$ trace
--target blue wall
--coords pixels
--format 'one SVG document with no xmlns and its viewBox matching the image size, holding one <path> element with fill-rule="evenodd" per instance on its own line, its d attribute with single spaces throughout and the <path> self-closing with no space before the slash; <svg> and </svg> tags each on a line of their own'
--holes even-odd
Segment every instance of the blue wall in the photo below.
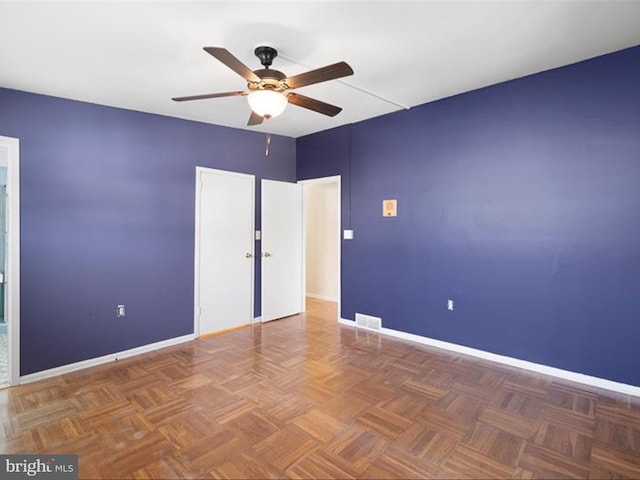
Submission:
<svg viewBox="0 0 640 480">
<path fill-rule="evenodd" d="M 264 134 L 221 127 L 5 89 L 0 89 L 0 135 L 20 138 L 21 160 L 21 369 L 23 375 L 159 341 L 193 332 L 193 294 L 195 165 L 255 174 L 258 187 L 261 178 L 295 181 L 295 140 L 273 136 L 269 158 L 264 158 Z M 123 320 L 115 317 L 116 304 L 126 304 L 127 315 Z M 259 270 L 256 274 L 256 315 L 259 315 Z"/>
<path fill-rule="evenodd" d="M 314 135 L 297 139 L 297 179 L 343 174 L 343 208 L 349 209 L 349 173 L 351 169 L 351 222 L 356 238 L 342 244 L 342 317 L 353 319 L 355 311 L 382 317 L 386 327 L 634 385 L 640 385 L 638 346 L 640 342 L 640 46 L 627 50 Z M 398 218 L 382 218 L 382 199 L 398 198 Z M 455 312 L 446 311 L 447 298 L 455 299 Z M 343 210 L 342 227 L 347 228 L 349 215 Z"/>
</svg>

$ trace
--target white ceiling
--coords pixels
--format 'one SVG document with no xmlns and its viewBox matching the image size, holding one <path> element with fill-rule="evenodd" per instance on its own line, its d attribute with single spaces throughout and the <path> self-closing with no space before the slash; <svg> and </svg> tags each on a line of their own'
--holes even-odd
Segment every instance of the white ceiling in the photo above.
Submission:
<svg viewBox="0 0 640 480">
<path fill-rule="evenodd" d="M 233 127 L 276 133 L 296 137 L 420 104 L 640 44 L 640 1 L 583 1 L 579 0 L 517 1 L 468 1 L 247 2 L 129 1 L 98 2 L 0 1 L 0 86 Z M 298 92 L 345 108 L 334 119 L 290 105 L 282 115 L 257 127 L 245 127 L 250 112 L 245 97 L 236 97 L 176 103 L 170 97 L 245 89 L 245 81 L 202 50 L 202 46 L 218 46 L 226 48 L 252 69 L 261 68 L 252 50 L 259 45 L 275 46 L 280 54 L 272 66 L 290 75 L 343 60 L 351 65 L 356 75 L 337 81 L 301 88 Z"/>
</svg>

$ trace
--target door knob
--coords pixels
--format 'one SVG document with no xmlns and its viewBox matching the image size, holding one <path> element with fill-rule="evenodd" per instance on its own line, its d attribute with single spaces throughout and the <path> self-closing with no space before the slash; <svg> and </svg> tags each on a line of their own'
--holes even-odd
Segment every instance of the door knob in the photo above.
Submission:
<svg viewBox="0 0 640 480">
<path fill-rule="evenodd" d="M 265 257 L 269 257 L 272 255 L 268 252 L 264 252 L 263 256 Z"/>
<path fill-rule="evenodd" d="M 254 256 L 250 253 L 249 252 L 245 253 L 245 258 L 251 258 Z"/>
</svg>

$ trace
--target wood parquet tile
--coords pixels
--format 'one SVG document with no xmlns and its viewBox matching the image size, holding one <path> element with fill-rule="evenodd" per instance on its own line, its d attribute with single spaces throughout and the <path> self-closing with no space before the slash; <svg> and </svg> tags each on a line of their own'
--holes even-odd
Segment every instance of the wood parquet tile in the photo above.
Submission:
<svg viewBox="0 0 640 480">
<path fill-rule="evenodd" d="M 464 437 L 463 435 L 455 435 L 448 432 L 444 433 L 430 424 L 421 422 L 415 423 L 399 436 L 397 441 L 393 444 L 401 448 L 404 452 L 414 458 L 420 458 L 428 460 L 432 466 L 441 466 L 453 451 L 462 441 Z"/>
<path fill-rule="evenodd" d="M 306 314 L 244 328 L 113 363 L 22 386 L 0 390 L 0 453 L 78 453 L 81 478 L 518 478 L 640 478 L 640 399 L 634 398 L 387 337 L 336 324 L 336 304 L 309 299 Z"/>
</svg>

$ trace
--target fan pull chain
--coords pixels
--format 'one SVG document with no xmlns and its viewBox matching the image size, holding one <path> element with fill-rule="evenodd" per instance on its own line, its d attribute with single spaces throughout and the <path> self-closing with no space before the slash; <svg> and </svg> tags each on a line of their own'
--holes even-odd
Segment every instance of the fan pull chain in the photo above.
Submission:
<svg viewBox="0 0 640 480">
<path fill-rule="evenodd" d="M 271 140 L 271 135 L 272 134 L 268 133 L 266 139 L 265 157 L 267 157 L 269 156 L 269 152 Z"/>
</svg>

